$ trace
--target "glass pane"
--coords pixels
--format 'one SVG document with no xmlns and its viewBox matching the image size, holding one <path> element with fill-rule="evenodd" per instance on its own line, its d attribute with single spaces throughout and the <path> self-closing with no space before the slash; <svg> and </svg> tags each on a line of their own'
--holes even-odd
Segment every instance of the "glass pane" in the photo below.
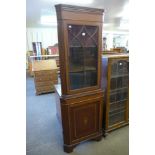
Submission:
<svg viewBox="0 0 155 155">
<path fill-rule="evenodd" d="M 123 76 L 122 79 L 122 87 L 128 87 L 129 83 L 129 76 Z"/>
<path fill-rule="evenodd" d="M 121 122 L 121 121 L 125 121 L 125 117 L 126 107 L 128 99 L 128 92 L 129 74 L 128 76 L 129 70 L 129 62 L 126 60 L 113 60 L 111 66 L 111 71 L 110 88 L 110 101 L 109 118 L 109 124 L 110 126 Z"/>
<path fill-rule="evenodd" d="M 110 104 L 110 112 L 118 110 L 122 110 L 125 109 L 126 104 L 127 100 L 123 100 L 125 101 L 114 102 Z"/>
<path fill-rule="evenodd" d="M 129 74 L 129 62 L 126 60 L 113 60 L 113 61 L 111 65 L 111 74 L 110 89 L 113 91 L 118 90 L 123 88 L 124 87 L 128 87 L 129 77 L 128 72 Z"/>
<path fill-rule="evenodd" d="M 69 58 L 69 69 L 70 89 L 78 89 L 97 85 L 97 69 L 98 49 L 98 27 L 96 26 L 77 25 L 73 25 L 69 24 L 67 28 L 68 30 L 69 53 L 68 51 Z"/>
<path fill-rule="evenodd" d="M 125 60 L 114 60 L 111 65 L 111 75 L 112 77 L 118 75 L 116 76 L 124 75 L 128 75 L 129 71 L 129 62 Z"/>
<path fill-rule="evenodd" d="M 110 115 L 109 120 L 109 126 L 113 125 L 120 122 L 125 121 L 125 111 L 120 111 L 120 112 Z"/>
<path fill-rule="evenodd" d="M 129 65 L 128 61 L 123 60 L 119 60 L 121 61 L 118 61 L 118 74 L 128 74 L 129 70 Z"/>
<path fill-rule="evenodd" d="M 110 86 L 111 90 L 115 90 L 120 89 L 126 87 L 127 88 L 128 87 L 129 77 L 128 76 L 124 76 L 122 77 L 112 78 L 111 81 Z"/>
<path fill-rule="evenodd" d="M 128 90 L 126 89 L 124 89 L 117 92 L 116 100 L 118 101 L 121 101 L 127 99 L 128 97 Z"/>
<path fill-rule="evenodd" d="M 76 73 L 70 73 L 70 83 L 71 89 L 75 89 L 82 88 L 84 85 L 84 72 L 76 72 L 78 73 L 74 72 Z"/>
<path fill-rule="evenodd" d="M 114 94 L 110 94 L 110 103 L 112 103 L 116 101 L 116 96 L 117 94 L 115 92 Z"/>
<path fill-rule="evenodd" d="M 85 74 L 85 87 L 86 87 L 89 86 L 87 87 L 91 86 L 96 85 L 97 77 L 97 72 L 95 71 L 86 71 Z"/>
<path fill-rule="evenodd" d="M 83 62 L 84 64 L 83 59 L 83 51 L 82 47 L 76 47 L 78 48 L 71 47 L 70 50 L 70 59 L 69 64 L 70 72 L 79 72 L 84 71 L 84 65 Z"/>
<path fill-rule="evenodd" d="M 117 79 L 116 78 L 112 78 L 111 80 L 110 87 L 111 90 L 115 90 L 117 87 Z"/>
<path fill-rule="evenodd" d="M 116 75 L 117 75 L 117 63 L 112 63 L 111 68 L 111 76 Z"/>
<path fill-rule="evenodd" d="M 84 67 L 87 72 L 88 70 L 91 71 L 93 71 L 97 70 L 97 48 L 95 47 L 85 47 L 83 51 L 84 51 L 84 56 L 85 58 L 84 63 Z"/>
<path fill-rule="evenodd" d="M 123 90 L 118 90 L 112 93 L 110 93 L 110 103 L 116 102 L 128 99 L 128 89 L 121 89 Z"/>
</svg>

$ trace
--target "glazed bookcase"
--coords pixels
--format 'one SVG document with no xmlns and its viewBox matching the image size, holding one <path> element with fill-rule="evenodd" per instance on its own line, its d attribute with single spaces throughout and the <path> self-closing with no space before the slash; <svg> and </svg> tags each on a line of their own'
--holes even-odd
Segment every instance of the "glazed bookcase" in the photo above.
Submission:
<svg viewBox="0 0 155 155">
<path fill-rule="evenodd" d="M 129 119 L 129 58 L 127 54 L 122 54 L 120 55 L 103 55 L 102 58 L 102 71 L 103 69 L 102 76 L 102 87 L 105 91 L 104 111 L 103 124 L 104 133 L 106 133 L 113 130 L 121 127 L 125 125 L 128 125 Z"/>
</svg>

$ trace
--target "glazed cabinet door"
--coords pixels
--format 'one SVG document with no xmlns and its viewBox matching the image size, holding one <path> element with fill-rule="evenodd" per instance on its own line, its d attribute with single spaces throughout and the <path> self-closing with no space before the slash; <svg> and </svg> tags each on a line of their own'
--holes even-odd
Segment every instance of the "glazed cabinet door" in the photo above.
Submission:
<svg viewBox="0 0 155 155">
<path fill-rule="evenodd" d="M 67 23 L 66 25 L 68 37 L 68 51 L 67 55 L 68 63 L 68 75 L 67 73 L 68 79 L 68 91 L 71 92 L 77 92 L 77 91 L 98 86 L 99 71 L 98 64 L 100 60 L 99 57 L 99 44 L 98 46 L 99 40 L 99 25 L 95 25 L 75 24 L 71 24 Z"/>
<path fill-rule="evenodd" d="M 109 93 L 108 101 L 108 128 L 116 126 L 122 123 L 124 123 L 128 121 L 128 102 L 129 78 L 129 61 L 126 59 L 122 59 L 118 60 L 116 59 L 112 59 L 109 63 L 110 67 L 109 72 L 110 70 L 109 85 L 108 95 Z"/>
</svg>

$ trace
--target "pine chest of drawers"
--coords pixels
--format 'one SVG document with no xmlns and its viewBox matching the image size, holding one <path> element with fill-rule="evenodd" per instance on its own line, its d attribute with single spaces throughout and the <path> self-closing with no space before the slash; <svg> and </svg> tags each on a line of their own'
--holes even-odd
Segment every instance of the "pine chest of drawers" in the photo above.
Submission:
<svg viewBox="0 0 155 155">
<path fill-rule="evenodd" d="M 42 61 L 37 61 L 33 63 L 34 80 L 36 92 L 36 95 L 42 94 L 43 93 L 54 92 L 54 84 L 57 84 L 58 83 L 58 79 L 56 63 L 55 60 L 40 60 Z"/>
</svg>

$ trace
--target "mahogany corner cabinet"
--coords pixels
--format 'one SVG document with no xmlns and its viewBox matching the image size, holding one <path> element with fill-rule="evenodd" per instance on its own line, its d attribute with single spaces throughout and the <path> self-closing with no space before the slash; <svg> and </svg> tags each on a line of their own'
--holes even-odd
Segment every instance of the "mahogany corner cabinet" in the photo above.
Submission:
<svg viewBox="0 0 155 155">
<path fill-rule="evenodd" d="M 92 139 L 99 141 L 102 137 L 102 127 L 103 105 L 103 91 L 101 88 L 101 56 L 102 46 L 102 23 L 104 9 L 100 9 L 84 7 L 75 6 L 59 4 L 60 5 L 55 5 L 57 15 L 58 29 L 59 60 L 60 66 L 60 74 L 61 84 L 55 85 L 56 99 L 57 115 L 62 125 L 62 130 L 64 142 L 64 151 L 68 153 L 72 152 L 74 147 L 81 142 Z"/>
</svg>

